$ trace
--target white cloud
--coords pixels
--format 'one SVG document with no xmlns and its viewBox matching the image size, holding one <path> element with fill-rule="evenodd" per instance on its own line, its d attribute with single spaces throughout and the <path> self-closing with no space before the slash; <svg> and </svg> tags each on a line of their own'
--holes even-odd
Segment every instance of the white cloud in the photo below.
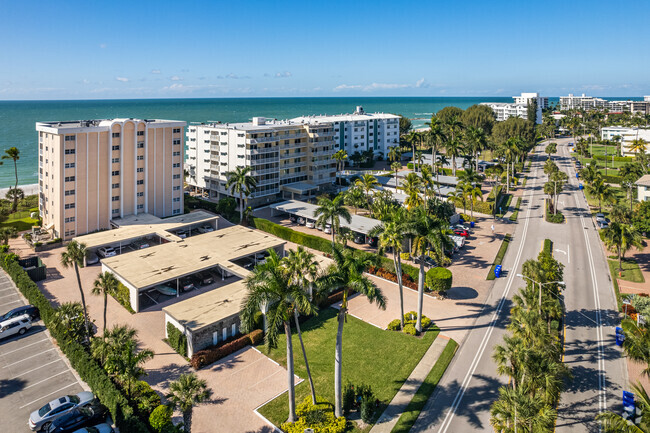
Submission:
<svg viewBox="0 0 650 433">
<path fill-rule="evenodd" d="M 89 84 L 90 82 L 89 80 L 85 79 L 83 79 L 82 82 L 84 84 Z"/>
<path fill-rule="evenodd" d="M 430 87 L 429 85 L 424 78 L 421 78 L 421 79 L 417 81 L 415 87 L 418 88 L 426 88 Z"/>
<path fill-rule="evenodd" d="M 170 77 L 170 80 L 173 81 L 182 81 L 183 79 L 184 78 L 175 75 L 175 76 Z"/>
<path fill-rule="evenodd" d="M 428 88 L 431 86 L 423 77 L 414 84 L 390 83 L 380 83 L 374 82 L 370 84 L 366 85 L 354 85 L 342 84 L 337 86 L 332 90 L 337 91 L 354 90 L 361 90 L 365 92 L 371 92 L 377 90 L 406 89 L 404 88 Z"/>
<path fill-rule="evenodd" d="M 347 90 L 356 89 L 360 89 L 363 87 L 360 85 L 352 85 L 342 84 L 338 86 L 337 86 L 332 90 L 336 91 Z"/>
<path fill-rule="evenodd" d="M 249 79 L 252 77 L 244 75 L 242 76 L 232 73 L 230 73 L 222 77 L 221 75 L 217 76 L 218 79 Z"/>
<path fill-rule="evenodd" d="M 158 69 L 153 69 L 152 71 L 151 69 L 151 74 L 159 74 L 162 72 Z"/>
<path fill-rule="evenodd" d="M 129 80 L 129 79 L 125 77 L 121 77 L 117 76 L 119 77 L 115 77 L 116 80 L 122 82 L 128 82 Z"/>
<path fill-rule="evenodd" d="M 287 78 L 292 76 L 292 73 L 288 71 L 282 71 L 284 72 L 279 72 L 274 75 L 275 78 Z"/>
</svg>

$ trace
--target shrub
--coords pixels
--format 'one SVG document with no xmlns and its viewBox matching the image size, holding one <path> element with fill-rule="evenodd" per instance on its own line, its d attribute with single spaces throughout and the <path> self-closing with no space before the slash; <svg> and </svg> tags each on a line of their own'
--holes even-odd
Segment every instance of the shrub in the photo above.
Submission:
<svg viewBox="0 0 650 433">
<path fill-rule="evenodd" d="M 171 407 L 164 405 L 158 405 L 152 412 L 149 418 L 149 423 L 156 433 L 161 433 L 165 427 L 172 423 L 172 419 L 171 421 L 173 411 Z"/>
<path fill-rule="evenodd" d="M 135 383 L 130 398 L 133 403 L 137 408 L 139 414 L 142 419 L 148 419 L 155 408 L 161 404 L 161 397 L 155 392 L 147 382 L 140 380 Z"/>
<path fill-rule="evenodd" d="M 258 345 L 263 339 L 263 332 L 260 330 L 255 330 L 250 333 L 228 342 L 199 351 L 193 354 L 191 361 L 192 368 L 199 369 L 215 362 L 220 359 L 246 347 L 250 345 Z"/>
<path fill-rule="evenodd" d="M 410 323 L 404 326 L 404 333 L 414 336 L 417 335 L 417 332 L 414 324 Z"/>
<path fill-rule="evenodd" d="M 41 242 L 36 242 L 32 245 L 34 245 L 34 247 L 39 247 L 43 245 L 43 243 Z"/>
<path fill-rule="evenodd" d="M 417 318 L 417 313 L 414 311 L 410 311 L 406 313 L 405 312 L 404 319 L 406 322 L 411 321 L 415 321 Z"/>
<path fill-rule="evenodd" d="M 429 328 L 428 327 L 432 324 L 431 319 L 423 315 L 421 322 L 422 328 L 423 329 Z"/>
<path fill-rule="evenodd" d="M 187 337 L 175 326 L 170 322 L 168 322 L 166 327 L 167 329 L 168 341 L 171 347 L 178 353 L 185 358 L 187 355 Z"/>
<path fill-rule="evenodd" d="M 405 253 L 400 253 L 400 257 L 402 261 L 406 261 L 411 259 L 410 254 L 409 252 L 403 252 Z"/>
<path fill-rule="evenodd" d="M 543 251 L 547 253 L 552 255 L 553 247 L 553 242 L 549 239 L 545 239 L 543 243 Z"/>
<path fill-rule="evenodd" d="M 326 239 L 317 236 L 296 231 L 289 228 L 274 223 L 268 220 L 261 218 L 252 218 L 251 225 L 256 228 L 288 241 L 327 253 L 331 253 L 331 242 Z"/>
<path fill-rule="evenodd" d="M 0 253 L 7 253 L 9 249 L 9 245 L 0 245 Z"/>
<path fill-rule="evenodd" d="M 425 283 L 427 287 L 436 292 L 447 291 L 451 288 L 452 284 L 452 273 L 449 269 L 441 267 L 436 267 L 428 270 L 426 274 Z"/>
<path fill-rule="evenodd" d="M 317 404 L 313 405 L 309 395 L 296 407 L 296 415 L 299 419 L 294 423 L 284 423 L 280 426 L 283 431 L 287 433 L 304 433 L 307 429 L 311 429 L 316 433 L 343 433 L 346 428 L 346 419 L 343 417 L 335 418 L 332 408 L 332 405 L 321 397 L 317 396 Z"/>
<path fill-rule="evenodd" d="M 346 416 L 350 412 L 354 405 L 355 399 L 355 390 L 353 385 L 349 382 L 347 382 L 344 387 L 342 394 L 342 406 L 343 412 Z"/>
<path fill-rule="evenodd" d="M 112 295 L 115 300 L 125 308 L 132 314 L 135 314 L 135 312 L 131 306 L 130 301 L 130 293 L 129 289 L 120 282 L 118 282 L 118 287 L 116 293 Z"/>
<path fill-rule="evenodd" d="M 375 400 L 373 394 L 369 397 L 362 398 L 360 410 L 361 414 L 361 419 L 367 424 L 371 423 L 375 409 Z"/>
<path fill-rule="evenodd" d="M 390 322 L 387 327 L 387 330 L 395 331 L 399 331 L 401 327 L 401 322 L 399 319 L 395 319 Z"/>
</svg>

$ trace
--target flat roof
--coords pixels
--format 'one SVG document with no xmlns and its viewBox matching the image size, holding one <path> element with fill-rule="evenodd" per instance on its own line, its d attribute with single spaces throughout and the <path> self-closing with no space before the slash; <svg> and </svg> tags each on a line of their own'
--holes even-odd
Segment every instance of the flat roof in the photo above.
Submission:
<svg viewBox="0 0 650 433">
<path fill-rule="evenodd" d="M 319 188 L 319 185 L 316 185 L 305 182 L 290 183 L 292 184 L 281 185 L 280 188 L 281 190 L 286 191 L 302 194 L 302 193 L 311 191 Z"/>
<path fill-rule="evenodd" d="M 164 219 L 159 218 L 153 215 L 144 213 L 136 215 L 131 215 L 121 218 L 112 220 L 112 223 L 119 227 L 115 229 L 105 230 L 85 235 L 77 236 L 72 240 L 85 244 L 88 249 L 98 248 L 102 246 L 110 245 L 123 244 L 132 240 L 149 236 L 156 235 L 171 242 L 178 242 L 183 240 L 168 231 L 175 230 L 191 224 L 208 223 L 221 218 L 218 216 L 203 210 L 197 210 L 190 213 Z"/>
<path fill-rule="evenodd" d="M 163 311 L 191 331 L 196 331 L 239 313 L 241 309 L 241 304 L 247 293 L 246 285 L 244 279 L 234 282 L 188 299 L 168 306 L 163 308 Z"/>
<path fill-rule="evenodd" d="M 271 205 L 270 208 L 302 217 L 315 220 L 314 212 L 319 206 L 309 203 L 295 200 L 289 200 L 281 203 Z M 379 220 L 374 219 L 357 215 L 351 214 L 351 222 L 349 223 L 342 219 L 341 218 L 340 225 L 358 233 L 367 234 L 372 229 L 381 223 Z"/>
<path fill-rule="evenodd" d="M 130 283 L 135 288 L 139 290 L 151 287 L 162 283 L 207 269 L 218 266 L 243 278 L 249 272 L 230 261 L 281 246 L 286 242 L 260 231 L 240 226 L 233 226 L 207 233 L 188 237 L 177 242 L 171 242 L 108 258 L 102 260 L 102 264 L 114 273 Z"/>
</svg>

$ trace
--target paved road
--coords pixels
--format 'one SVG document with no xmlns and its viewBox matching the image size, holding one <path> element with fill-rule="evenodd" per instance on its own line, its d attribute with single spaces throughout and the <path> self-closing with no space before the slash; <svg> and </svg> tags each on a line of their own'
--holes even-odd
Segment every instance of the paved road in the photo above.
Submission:
<svg viewBox="0 0 650 433">
<path fill-rule="evenodd" d="M 554 242 L 555 257 L 565 264 L 565 301 L 567 310 L 566 323 L 566 348 L 565 361 L 572 369 L 575 378 L 561 398 L 557 432 L 580 432 L 597 431 L 597 424 L 593 422 L 594 415 L 604 408 L 612 409 L 620 400 L 621 387 L 626 379 L 625 367 L 613 342 L 616 305 L 604 255 L 598 242 L 598 235 L 589 214 L 584 198 L 577 185 L 566 147 L 569 139 L 558 140 L 559 155 L 554 156 L 559 166 L 572 177 L 565 193 L 559 198 L 560 208 L 567 217 L 567 223 L 560 225 L 544 222 L 544 196 L 542 188 L 546 178 L 543 172 L 543 165 L 546 155 L 538 151 L 534 157 L 519 215 L 518 225 L 503 264 L 506 276 L 497 280 L 472 330 L 464 341 L 452 364 L 417 420 L 412 431 L 459 432 L 492 431 L 489 412 L 491 404 L 498 397 L 498 389 L 508 378 L 496 376 L 496 366 L 491 358 L 494 346 L 501 343 L 508 320 L 512 296 L 525 284 L 516 274 L 521 272 L 521 266 L 528 259 L 537 257 L 544 239 L 549 238 Z"/>
</svg>

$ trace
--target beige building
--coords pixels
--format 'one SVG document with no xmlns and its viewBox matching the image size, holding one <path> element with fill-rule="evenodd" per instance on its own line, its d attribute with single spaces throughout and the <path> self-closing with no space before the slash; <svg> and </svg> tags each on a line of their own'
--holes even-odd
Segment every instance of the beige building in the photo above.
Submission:
<svg viewBox="0 0 650 433">
<path fill-rule="evenodd" d="M 640 179 L 636 181 L 637 189 L 637 199 L 641 202 L 646 201 L 650 201 L 650 175 L 643 175 Z"/>
<path fill-rule="evenodd" d="M 68 240 L 77 235 L 110 228 L 112 219 L 142 213 L 148 213 L 160 217 L 183 214 L 183 137 L 186 121 L 132 119 L 116 119 L 36 123 L 39 146 L 39 209 L 43 222 L 43 229 L 51 231 L 54 236 Z"/>
</svg>

